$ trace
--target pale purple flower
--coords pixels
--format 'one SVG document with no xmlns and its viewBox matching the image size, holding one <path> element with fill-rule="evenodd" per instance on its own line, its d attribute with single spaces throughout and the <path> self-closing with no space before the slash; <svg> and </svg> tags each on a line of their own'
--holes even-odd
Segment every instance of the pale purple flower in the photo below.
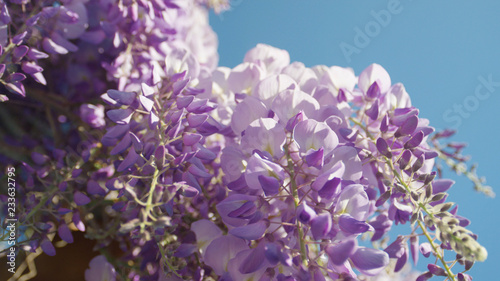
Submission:
<svg viewBox="0 0 500 281">
<path fill-rule="evenodd" d="M 351 261 L 358 270 L 364 274 L 371 276 L 377 275 L 379 273 L 389 264 L 389 257 L 387 253 L 383 251 L 371 248 L 359 247 L 356 251 L 351 257 Z"/>
<path fill-rule="evenodd" d="M 95 257 L 91 260 L 89 264 L 89 268 L 85 270 L 85 281 L 112 281 L 116 280 L 116 273 L 115 269 L 112 264 L 108 262 L 105 256 L 101 255 Z"/>
<path fill-rule="evenodd" d="M 265 44 L 257 44 L 257 46 L 247 52 L 244 58 L 244 62 L 251 62 L 257 64 L 267 71 L 267 73 L 279 73 L 281 70 L 283 68 L 290 64 L 290 58 L 288 52 Z"/>
<path fill-rule="evenodd" d="M 222 236 L 212 241 L 206 250 L 204 258 L 206 264 L 212 268 L 217 275 L 222 276 L 229 268 L 228 263 L 239 253 L 245 250 L 249 249 L 245 240 L 236 237 L 232 235 L 228 235 L 226 236 Z"/>
<path fill-rule="evenodd" d="M 105 126 L 105 121 L 104 106 L 103 106 L 99 104 L 95 105 L 91 104 L 82 104 L 80 107 L 80 116 L 84 122 L 88 124 L 93 128 L 101 128 Z"/>
</svg>

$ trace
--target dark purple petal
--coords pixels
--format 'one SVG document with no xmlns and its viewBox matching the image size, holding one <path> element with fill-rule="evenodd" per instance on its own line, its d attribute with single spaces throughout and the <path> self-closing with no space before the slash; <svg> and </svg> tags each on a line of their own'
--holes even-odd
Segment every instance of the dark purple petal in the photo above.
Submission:
<svg viewBox="0 0 500 281">
<path fill-rule="evenodd" d="M 22 81 L 26 79 L 26 76 L 24 74 L 20 73 L 12 73 L 12 74 L 7 77 L 6 76 L 5 82 L 14 83 Z"/>
<path fill-rule="evenodd" d="M 402 236 L 398 236 L 396 240 L 392 243 L 385 249 L 383 250 L 388 254 L 390 258 L 400 258 L 403 254 L 405 250 L 405 245 L 404 240 Z"/>
<path fill-rule="evenodd" d="M 50 158 L 47 156 L 43 154 L 34 151 L 31 153 L 31 157 L 33 161 L 34 162 L 38 165 L 42 165 L 46 163 Z"/>
<path fill-rule="evenodd" d="M 165 146 L 161 145 L 160 146 L 156 148 L 154 155 L 155 159 L 155 164 L 156 162 L 157 167 L 161 168 L 164 166 L 165 162 L 166 153 L 167 153 Z"/>
<path fill-rule="evenodd" d="M 193 133 L 184 133 L 183 136 L 183 141 L 184 145 L 188 146 L 192 146 L 198 143 L 199 143 L 202 138 L 203 137 L 199 134 Z"/>
<path fill-rule="evenodd" d="M 324 150 L 322 146 L 321 148 L 317 150 L 313 150 L 308 153 L 305 158 L 306 162 L 308 166 L 320 168 L 323 166 L 324 162 Z"/>
<path fill-rule="evenodd" d="M 341 181 L 341 179 L 336 177 L 334 179 L 328 180 L 318 192 L 318 194 L 321 198 L 330 199 L 338 192 L 338 188 Z"/>
<path fill-rule="evenodd" d="M 136 162 L 139 157 L 139 156 L 134 149 L 130 149 L 129 152 L 126 157 L 120 164 L 117 169 L 118 172 L 121 172 L 133 166 Z"/>
<path fill-rule="evenodd" d="M 122 137 L 130 130 L 130 126 L 128 124 L 124 124 L 122 125 L 120 124 L 110 128 L 103 137 L 103 138 L 118 139 Z"/>
<path fill-rule="evenodd" d="M 80 217 L 80 215 L 78 211 L 76 211 L 73 213 L 72 220 L 74 224 L 77 229 L 83 232 L 85 232 L 85 226 L 82 221 Z"/>
<path fill-rule="evenodd" d="M 41 16 L 41 13 L 37 13 L 26 21 L 26 25 L 30 27 L 35 25 L 35 23 L 36 25 Z"/>
<path fill-rule="evenodd" d="M 14 49 L 12 54 L 14 59 L 17 61 L 21 60 L 28 52 L 29 48 L 25 45 L 20 45 L 22 46 L 19 46 Z"/>
<path fill-rule="evenodd" d="M 425 159 L 432 159 L 439 156 L 439 155 L 436 151 L 430 150 L 432 151 L 425 151 L 424 154 Z"/>
<path fill-rule="evenodd" d="M 74 240 L 72 235 L 71 231 L 66 224 L 62 223 L 64 224 L 59 225 L 58 230 L 58 234 L 61 239 L 68 243 L 73 243 Z"/>
<path fill-rule="evenodd" d="M 404 251 L 400 258 L 398 258 L 395 267 L 394 272 L 399 272 L 406 264 L 408 259 L 408 255 L 407 250 L 408 249 L 404 248 Z"/>
<path fill-rule="evenodd" d="M 25 31 L 17 35 L 12 38 L 12 43 L 16 45 L 18 45 L 22 43 L 22 42 L 25 38 L 28 33 L 29 32 Z"/>
<path fill-rule="evenodd" d="M 240 207 L 234 210 L 229 213 L 228 214 L 229 217 L 237 218 L 238 217 L 249 217 L 256 213 L 257 208 L 255 205 L 255 203 L 251 201 L 247 201 Z"/>
<path fill-rule="evenodd" d="M 123 188 L 124 186 L 122 182 L 120 182 L 120 180 L 116 178 L 113 178 L 109 180 L 105 183 L 106 188 L 108 188 L 110 190 L 119 190 Z"/>
<path fill-rule="evenodd" d="M 436 136 L 438 138 L 446 138 L 450 137 L 456 133 L 456 131 L 454 130 L 448 129 L 446 129 L 442 131 L 437 133 Z"/>
<path fill-rule="evenodd" d="M 61 182 L 58 186 L 59 190 L 61 191 L 65 191 L 67 187 L 67 182 L 65 181 L 63 182 Z"/>
<path fill-rule="evenodd" d="M 373 276 L 379 273 L 388 265 L 390 260 L 388 254 L 385 252 L 380 250 L 369 248 L 362 247 L 357 249 L 355 253 L 351 256 L 351 260 L 354 265 L 360 272 L 369 276 Z"/>
<path fill-rule="evenodd" d="M 395 135 L 397 137 L 409 135 L 413 133 L 417 127 L 418 125 L 418 117 L 416 116 L 411 116 L 404 122 L 396 132 Z"/>
<path fill-rule="evenodd" d="M 71 174 L 72 176 L 72 178 L 76 178 L 77 177 L 82 173 L 82 169 L 74 169 Z"/>
<path fill-rule="evenodd" d="M 196 189 L 196 188 L 189 185 L 182 185 L 182 195 L 186 197 L 194 197 L 199 194 L 200 191 Z"/>
<path fill-rule="evenodd" d="M 127 92 L 111 89 L 107 91 L 108 96 L 117 102 L 123 105 L 130 105 L 134 102 L 136 98 L 136 94 L 133 92 Z"/>
<path fill-rule="evenodd" d="M 244 226 L 237 227 L 230 230 L 229 229 L 229 233 L 239 238 L 250 240 L 255 240 L 261 238 L 264 234 L 268 226 L 266 222 L 261 220 L 255 223 L 246 225 Z"/>
<path fill-rule="evenodd" d="M 419 131 L 413 136 L 404 144 L 404 148 L 407 149 L 412 149 L 418 146 L 422 142 L 424 135 L 422 131 Z"/>
<path fill-rule="evenodd" d="M 418 261 L 419 255 L 419 240 L 418 236 L 411 236 L 410 241 L 410 250 L 412 258 L 414 262 L 415 267 L 416 266 Z"/>
<path fill-rule="evenodd" d="M 26 95 L 25 89 L 23 84 L 19 82 L 14 82 L 16 83 L 9 83 L 5 84 L 6 88 L 12 93 L 17 94 L 23 97 L 27 96 Z"/>
<path fill-rule="evenodd" d="M 99 185 L 99 183 L 93 180 L 89 180 L 87 184 L 87 193 L 93 195 L 99 195 L 104 196 L 106 195 L 106 191 Z"/>
<path fill-rule="evenodd" d="M 425 281 L 433 277 L 433 274 L 429 272 L 426 272 L 422 274 L 417 277 L 416 281 Z"/>
<path fill-rule="evenodd" d="M 462 227 L 466 227 L 472 223 L 468 219 L 461 216 L 455 215 L 455 218 L 459 219 L 459 225 Z"/>
<path fill-rule="evenodd" d="M 176 250 L 174 254 L 175 257 L 181 258 L 185 258 L 191 255 L 197 250 L 197 246 L 193 244 L 181 244 Z"/>
<path fill-rule="evenodd" d="M 126 134 L 120 142 L 112 149 L 110 153 L 111 155 L 115 155 L 120 153 L 124 151 L 129 148 L 132 144 L 132 140 L 131 139 L 130 134 Z"/>
<path fill-rule="evenodd" d="M 227 187 L 231 190 L 236 191 L 242 190 L 248 186 L 245 179 L 245 175 L 243 173 L 238 179 L 228 183 Z"/>
<path fill-rule="evenodd" d="M 376 81 L 371 84 L 366 93 L 366 96 L 370 99 L 374 99 L 380 96 L 381 90 L 380 92 L 380 87 L 378 81 Z"/>
<path fill-rule="evenodd" d="M 378 152 L 388 158 L 392 158 L 392 154 L 389 149 L 389 147 L 386 141 L 382 138 L 378 138 L 376 142 L 376 145 Z"/>
<path fill-rule="evenodd" d="M 471 276 L 467 274 L 463 273 L 458 273 L 457 277 L 458 281 L 471 281 L 473 280 Z"/>
<path fill-rule="evenodd" d="M 375 218 L 376 219 L 369 222 L 375 230 L 375 232 L 371 239 L 371 241 L 375 241 L 383 237 L 390 230 L 393 223 L 385 214 L 381 214 Z"/>
<path fill-rule="evenodd" d="M 56 251 L 51 241 L 46 238 L 41 242 L 40 246 L 45 254 L 49 255 L 50 256 L 54 256 L 56 255 Z"/>
<path fill-rule="evenodd" d="M 127 124 L 129 123 L 132 116 L 133 110 L 128 108 L 124 109 L 119 109 L 109 110 L 106 115 L 114 122 L 118 124 Z"/>
<path fill-rule="evenodd" d="M 331 231 L 332 225 L 332 219 L 330 214 L 328 213 L 322 213 L 311 220 L 311 232 L 313 236 L 314 240 L 319 240 L 323 238 Z"/>
<path fill-rule="evenodd" d="M 68 53 L 68 50 L 60 45 L 55 43 L 51 38 L 45 37 L 42 42 L 43 49 L 47 52 L 51 54 L 61 54 L 63 55 Z"/>
<path fill-rule="evenodd" d="M 168 116 L 167 119 L 172 124 L 176 124 L 180 122 L 182 117 L 183 117 L 185 113 L 185 109 L 181 109 L 183 110 L 175 111 Z"/>
<path fill-rule="evenodd" d="M 424 164 L 425 159 L 424 155 L 420 155 L 415 162 L 412 167 L 412 171 L 415 172 L 417 172 Z"/>
<path fill-rule="evenodd" d="M 285 128 L 286 130 L 291 132 L 296 125 L 300 122 L 303 121 L 304 116 L 303 111 L 300 111 L 300 112 L 288 120 Z"/>
<path fill-rule="evenodd" d="M 373 227 L 369 224 L 363 221 L 358 221 L 348 214 L 344 214 L 339 217 L 339 226 L 341 230 L 347 233 L 352 234 L 358 234 L 363 233 L 370 230 L 373 231 Z"/>
<path fill-rule="evenodd" d="M 383 133 L 387 132 L 389 127 L 388 128 L 389 124 L 389 120 L 387 115 L 384 115 L 384 116 L 381 121 L 380 127 L 380 131 Z"/>
<path fill-rule="evenodd" d="M 245 225 L 249 222 L 248 216 L 253 213 L 249 211 L 244 212 L 244 215 L 242 214 L 235 217 L 235 213 L 233 211 L 237 210 L 248 202 L 252 202 L 253 203 L 256 199 L 256 197 L 247 195 L 239 194 L 234 194 L 229 196 L 225 199 L 216 205 L 216 208 L 220 216 L 225 224 L 236 227 Z M 246 211 L 248 207 L 244 207 Z M 229 215 L 230 214 L 234 217 L 230 217 Z"/>
<path fill-rule="evenodd" d="M 192 96 L 189 96 L 185 97 L 178 97 L 176 100 L 178 110 L 179 109 L 185 108 L 189 106 L 194 99 L 194 97 Z M 206 104 L 206 101 L 205 102 Z"/>
<path fill-rule="evenodd" d="M 378 118 L 379 112 L 379 102 L 377 98 L 370 108 L 365 111 L 365 113 L 370 119 L 375 120 Z"/>
<path fill-rule="evenodd" d="M 208 119 L 208 115 L 202 114 L 193 114 L 191 113 L 187 115 L 187 119 L 189 126 L 195 128 L 199 126 L 204 123 Z"/>
<path fill-rule="evenodd" d="M 405 170 L 410 162 L 412 154 L 411 151 L 407 150 L 404 150 L 402 155 L 398 161 L 400 169 L 403 170 Z"/>
<path fill-rule="evenodd" d="M 179 81 L 178 81 L 174 83 L 173 88 L 173 94 L 177 96 L 182 91 L 186 88 L 187 84 L 191 81 L 188 79 L 184 79 Z M 185 71 L 184 74 L 186 73 Z"/>
<path fill-rule="evenodd" d="M 213 161 L 214 160 L 217 158 L 217 154 L 216 154 L 211 150 L 204 147 L 198 147 L 201 149 L 196 153 L 196 157 L 201 160 Z"/>
<path fill-rule="evenodd" d="M 32 62 L 23 62 L 21 66 L 22 70 L 26 73 L 28 74 L 32 74 L 43 71 L 43 68 L 37 65 L 36 63 Z M 1 78 L 1 74 L 0 72 L 0 76 Z"/>
<path fill-rule="evenodd" d="M 211 135 L 220 131 L 222 128 L 221 124 L 220 124 L 214 119 L 213 118 L 209 118 L 206 122 L 203 123 L 197 128 L 199 133 L 205 136 Z"/>
<path fill-rule="evenodd" d="M 419 250 L 423 255 L 425 258 L 429 257 L 432 251 L 432 248 L 430 244 L 426 242 L 420 245 Z"/>
<path fill-rule="evenodd" d="M 206 99 L 201 99 L 203 100 L 197 100 L 190 103 L 186 108 L 188 112 L 198 114 L 206 113 L 213 110 L 215 107 L 215 105 L 211 103 Z"/>
<path fill-rule="evenodd" d="M 357 245 L 357 240 L 355 239 L 349 239 L 336 244 L 327 246 L 325 250 L 325 251 L 329 257 L 331 262 L 336 265 L 340 265 L 344 264 L 347 259 L 356 251 Z"/>
<path fill-rule="evenodd" d="M 342 88 L 340 88 L 338 92 L 337 99 L 338 103 L 345 102 L 347 101 L 347 97 L 344 89 Z"/>
<path fill-rule="evenodd" d="M 33 60 L 48 58 L 49 56 L 49 55 L 34 48 L 30 48 L 27 54 L 27 57 Z"/>
<path fill-rule="evenodd" d="M 266 196 L 272 196 L 278 194 L 280 189 L 281 185 L 280 181 L 274 177 L 271 176 L 259 175 L 258 180 Z"/>
<path fill-rule="evenodd" d="M 428 267 L 429 273 L 430 271 L 433 275 L 440 276 L 447 276 L 447 274 L 444 269 L 434 264 L 428 264 L 427 269 Z"/>
<path fill-rule="evenodd" d="M 189 172 L 198 177 L 207 178 L 211 178 L 212 176 L 213 175 L 209 173 L 204 169 L 206 168 L 200 168 L 195 165 L 190 165 L 189 169 L 188 170 Z"/>
<path fill-rule="evenodd" d="M 390 120 L 392 124 L 399 127 L 400 126 L 404 124 L 409 118 L 413 116 L 418 115 L 419 111 L 415 108 L 398 108 L 394 110 L 394 115 Z"/>
<path fill-rule="evenodd" d="M 427 126 L 423 127 L 419 128 L 419 130 L 425 135 L 423 136 L 427 136 L 434 132 L 436 130 L 432 127 Z"/>
<path fill-rule="evenodd" d="M 305 224 L 306 224 L 312 219 L 316 216 L 316 212 L 304 202 L 297 207 L 296 213 L 299 220 L 301 222 Z"/>
<path fill-rule="evenodd" d="M 136 152 L 141 152 L 143 149 L 143 145 L 142 141 L 134 134 L 135 133 L 129 132 L 130 137 L 132 141 L 132 143 Z"/>
<path fill-rule="evenodd" d="M 244 274 L 248 274 L 254 272 L 258 270 L 263 266 L 264 262 L 266 259 L 265 251 L 265 247 L 262 242 L 256 248 L 252 249 L 250 253 L 241 264 L 239 268 L 240 273 Z"/>
<path fill-rule="evenodd" d="M 63 215 L 70 213 L 71 211 L 70 209 L 64 208 L 60 207 L 62 208 L 60 208 L 57 210 L 58 214 Z"/>
<path fill-rule="evenodd" d="M 281 253 L 281 249 L 277 244 L 273 243 L 267 243 L 265 247 L 265 256 L 267 260 L 271 263 L 271 265 L 275 266 L 280 260 Z"/>
<path fill-rule="evenodd" d="M 455 183 L 453 180 L 447 179 L 437 179 L 432 182 L 433 194 L 435 194 L 445 192 Z"/>
<path fill-rule="evenodd" d="M 338 131 L 341 136 L 346 140 L 352 142 L 354 142 L 355 141 L 358 134 L 358 132 L 357 130 L 353 130 L 349 128 L 341 127 Z"/>
<path fill-rule="evenodd" d="M 91 199 L 86 195 L 79 191 L 76 191 L 74 194 L 74 202 L 79 206 L 85 205 L 91 202 Z"/>
</svg>

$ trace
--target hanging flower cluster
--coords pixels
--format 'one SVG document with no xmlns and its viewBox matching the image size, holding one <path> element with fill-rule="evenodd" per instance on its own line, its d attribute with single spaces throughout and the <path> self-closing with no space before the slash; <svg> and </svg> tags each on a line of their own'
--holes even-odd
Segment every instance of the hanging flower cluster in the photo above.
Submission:
<svg viewBox="0 0 500 281">
<path fill-rule="evenodd" d="M 357 76 L 350 68 L 319 66 L 310 68 L 291 60 L 287 52 L 261 43 L 247 53 L 242 63 L 234 68 L 218 67 L 217 38 L 208 24 L 208 7 L 218 12 L 229 8 L 228 1 L 175 0 L 135 1 L 84 0 L 48 1 L 25 0 L 0 3 L 0 69 L 2 122 L 0 160 L 18 171 L 16 220 L 23 237 L 17 241 L 18 255 L 30 259 L 42 254 L 57 255 L 56 244 L 75 243 L 73 231 L 82 231 L 99 252 L 85 273 L 86 280 L 411 280 L 427 280 L 434 276 L 444 276 L 451 280 L 472 280 L 467 273 L 475 261 L 485 261 L 487 253 L 467 227 L 470 222 L 458 214 L 455 204 L 445 201 L 454 182 L 440 177 L 441 168 L 434 169 L 438 156 L 473 179 L 476 189 L 493 194 L 474 173 L 463 168 L 467 159 L 460 154 L 462 146 L 455 144 L 442 148 L 438 141 L 454 134 L 450 131 L 435 133 L 428 120 L 420 117 L 402 83 L 393 83 L 387 71 L 373 63 Z M 421 255 L 434 257 L 423 274 L 410 270 L 409 256 L 415 265 Z M 410 234 L 393 237 L 392 226 L 400 224 L 408 226 Z M 9 197 L 0 195 L 2 219 L 6 225 Z M 120 256 L 106 250 L 113 241 L 119 244 Z M 21 278 L 27 266 L 20 266 L 13 278 Z M 448 261 L 447 251 L 457 254 L 454 261 Z"/>
</svg>

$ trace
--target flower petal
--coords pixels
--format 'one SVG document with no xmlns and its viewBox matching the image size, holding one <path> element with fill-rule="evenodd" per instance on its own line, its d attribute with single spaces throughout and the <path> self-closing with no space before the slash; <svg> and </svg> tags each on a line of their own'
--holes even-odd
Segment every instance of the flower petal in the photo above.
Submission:
<svg viewBox="0 0 500 281">
<path fill-rule="evenodd" d="M 361 247 L 356 250 L 356 252 L 351 256 L 351 260 L 355 267 L 362 273 L 369 276 L 374 276 L 381 272 L 389 263 L 390 259 L 388 254 L 381 250 L 371 248 Z"/>
<path fill-rule="evenodd" d="M 261 220 L 255 223 L 246 225 L 246 226 L 237 227 L 230 230 L 229 229 L 229 233 L 239 238 L 249 240 L 256 240 L 262 237 L 267 229 L 268 225 L 266 222 Z"/>
<path fill-rule="evenodd" d="M 329 257 L 331 262 L 336 265 L 341 265 L 356 251 L 357 245 L 357 240 L 355 239 L 349 239 L 339 243 L 327 246 L 325 250 L 325 251 Z"/>
</svg>

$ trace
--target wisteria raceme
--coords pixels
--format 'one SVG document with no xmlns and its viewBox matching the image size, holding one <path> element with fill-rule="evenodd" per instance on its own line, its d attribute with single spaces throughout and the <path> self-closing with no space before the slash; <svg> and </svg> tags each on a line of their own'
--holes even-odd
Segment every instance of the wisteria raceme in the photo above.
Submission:
<svg viewBox="0 0 500 281">
<path fill-rule="evenodd" d="M 214 100 L 229 107 L 225 112 L 231 118 L 222 118 L 221 122 L 232 128 L 232 134 L 226 132 L 226 146 L 221 154 L 222 166 L 229 191 L 227 198 L 217 205 L 217 210 L 228 233 L 226 237 L 235 237 L 225 243 L 240 243 L 245 240 L 251 250 L 243 247 L 242 252 L 253 251 L 244 258 L 238 258 L 238 254 L 219 247 L 208 247 L 203 255 L 209 265 L 213 263 L 210 259 L 220 255 L 234 256 L 224 264 L 225 271 L 216 273 L 237 280 L 241 278 L 286 278 L 282 274 L 301 280 L 310 280 L 316 271 L 333 279 L 344 278 L 361 278 L 353 269 L 367 276 L 376 275 L 385 270 L 391 260 L 396 260 L 395 273 L 402 269 L 411 254 L 416 263 L 419 231 L 427 236 L 430 230 L 438 230 L 437 237 L 445 247 L 466 255 L 468 260 L 484 260 L 487 254 L 464 227 L 469 223 L 451 211 L 443 193 L 454 182 L 436 179 L 432 169 L 437 152 L 429 148 L 426 137 L 434 131 L 427 119 L 419 118 L 417 109 L 411 106 L 410 98 L 401 84 L 392 84 L 388 73 L 379 65 L 371 65 L 356 78 L 351 69 L 321 66 L 307 68 L 299 63 L 291 63 L 286 52 L 266 45 L 259 45 L 247 53 L 244 63 L 230 70 L 223 68 L 216 71 L 222 74 L 214 86 Z M 414 234 L 400 237 L 384 249 L 374 249 L 358 246 L 357 239 L 365 232 L 372 236 L 372 241 L 382 240 L 393 224 L 405 224 L 411 222 Z M 442 260 L 442 254 L 435 251 L 434 256 Z M 238 271 L 230 270 L 230 265 L 239 267 Z M 233 101 L 223 98 L 228 95 L 234 97 Z M 458 236 L 464 238 L 466 243 L 459 242 Z M 452 274 L 448 267 L 445 275 Z"/>
<path fill-rule="evenodd" d="M 446 197 L 454 182 L 441 177 L 441 167 L 434 162 L 439 156 L 458 173 L 463 173 L 473 181 L 475 189 L 493 195 L 477 176 L 473 165 L 468 171 L 462 144 L 452 143 L 442 146 L 439 142 L 453 134 L 452 130 L 435 133 L 428 120 L 421 117 L 401 83 L 394 83 L 382 65 L 372 64 L 356 76 L 352 69 L 335 66 L 309 66 L 291 61 L 288 52 L 261 43 L 247 52 L 241 64 L 231 69 L 218 66 L 217 37 L 208 24 L 208 8 L 218 12 L 229 9 L 229 0 L 165 0 L 145 1 L 67 0 L 61 1 L 15 0 L 0 2 L 0 118 L 5 127 L 0 129 L 0 160 L 17 171 L 18 227 L 22 235 L 18 256 L 25 259 L 11 280 L 29 278 L 30 261 L 40 254 L 57 255 L 62 244 L 81 243 L 74 232 L 83 232 L 97 252 L 84 274 L 86 280 L 412 280 L 427 280 L 435 276 L 456 280 L 472 280 L 467 272 L 476 261 L 485 261 L 488 252 L 477 242 L 477 236 L 466 228 L 470 223 Z M 431 257 L 425 273 L 414 272 L 410 261 Z M 0 214 L 5 225 L 10 199 L 2 192 Z M 402 224 L 412 231 L 408 235 L 394 235 L 393 226 Z M 445 252 L 455 253 L 456 261 L 446 261 Z M 118 244 L 118 254 L 108 249 Z M 2 248 L 1 256 L 9 252 Z"/>
</svg>

